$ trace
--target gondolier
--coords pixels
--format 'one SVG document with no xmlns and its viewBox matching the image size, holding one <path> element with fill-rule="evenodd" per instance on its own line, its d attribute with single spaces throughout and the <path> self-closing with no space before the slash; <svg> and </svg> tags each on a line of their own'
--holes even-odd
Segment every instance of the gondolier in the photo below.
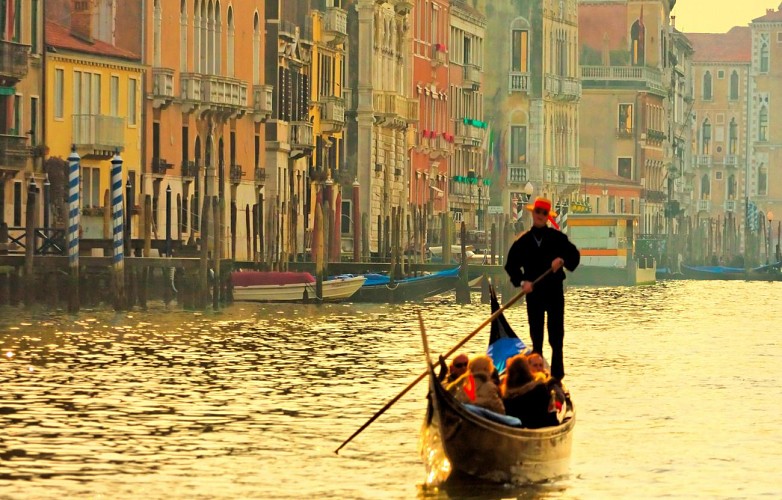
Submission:
<svg viewBox="0 0 782 500">
<path fill-rule="evenodd" d="M 516 240 L 511 247 L 504 267 L 515 287 L 521 286 L 526 295 L 529 328 L 534 352 L 542 354 L 544 331 L 544 318 L 548 313 L 548 325 L 549 343 L 552 349 L 551 364 L 551 375 L 559 381 L 565 376 L 563 356 L 564 322 L 564 297 L 563 282 L 566 278 L 562 267 L 574 272 L 580 261 L 580 253 L 574 244 L 570 242 L 566 235 L 558 230 L 555 218 L 557 214 L 551 210 L 551 200 L 539 197 L 525 208 L 532 211 L 533 226 Z M 554 272 L 533 288 L 532 282 L 550 268 Z M 548 227 L 550 221 L 554 227 Z"/>
</svg>

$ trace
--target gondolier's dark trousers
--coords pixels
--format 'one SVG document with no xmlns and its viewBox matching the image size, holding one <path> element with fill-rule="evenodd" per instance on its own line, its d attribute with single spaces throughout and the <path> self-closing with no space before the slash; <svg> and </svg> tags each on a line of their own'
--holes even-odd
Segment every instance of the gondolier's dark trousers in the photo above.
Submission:
<svg viewBox="0 0 782 500">
<path fill-rule="evenodd" d="M 533 351 L 542 354 L 544 335 L 544 318 L 547 313 L 548 338 L 552 350 L 551 363 L 551 376 L 561 380 L 564 376 L 563 346 L 564 332 L 564 295 L 561 285 L 557 287 L 544 289 L 536 289 L 526 296 L 528 318 L 530 333 L 533 344 Z"/>
</svg>

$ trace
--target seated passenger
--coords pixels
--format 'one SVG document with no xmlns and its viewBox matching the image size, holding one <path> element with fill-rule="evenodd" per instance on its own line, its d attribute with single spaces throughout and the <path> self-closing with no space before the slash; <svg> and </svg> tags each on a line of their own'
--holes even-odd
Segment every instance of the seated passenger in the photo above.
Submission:
<svg viewBox="0 0 782 500">
<path fill-rule="evenodd" d="M 530 369 L 526 357 L 518 354 L 509 360 L 505 382 L 503 389 L 503 401 L 507 414 L 519 418 L 522 422 L 522 426 L 526 428 L 539 428 L 559 424 L 555 411 L 550 413 L 551 391 L 545 382 L 535 377 Z"/>
<path fill-rule="evenodd" d="M 449 367 L 448 376 L 446 382 L 450 383 L 454 381 L 467 372 L 469 359 L 467 355 L 463 354 L 459 354 L 459 355 L 455 357 Z"/>
<path fill-rule="evenodd" d="M 485 355 L 475 356 L 469 363 L 468 371 L 445 387 L 459 402 L 479 406 L 500 414 L 505 414 L 505 410 L 499 394 L 499 389 L 492 380 L 492 375 L 494 368 L 491 358 Z"/>
<path fill-rule="evenodd" d="M 557 410 L 561 409 L 566 399 L 566 391 L 562 385 L 562 383 L 551 377 L 550 373 L 547 369 L 543 358 L 539 353 L 531 352 L 526 357 L 530 370 L 536 378 L 546 383 L 549 389 L 555 391 Z"/>
</svg>

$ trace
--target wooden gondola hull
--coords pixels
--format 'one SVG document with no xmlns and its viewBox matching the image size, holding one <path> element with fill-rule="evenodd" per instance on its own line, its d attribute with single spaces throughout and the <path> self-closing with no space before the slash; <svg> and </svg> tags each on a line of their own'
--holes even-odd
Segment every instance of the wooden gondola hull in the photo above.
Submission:
<svg viewBox="0 0 782 500">
<path fill-rule="evenodd" d="M 413 281 L 401 280 L 393 284 L 364 285 L 351 297 L 351 301 L 373 303 L 397 303 L 417 301 L 454 290 L 459 280 L 458 276 L 433 276 Z"/>
<path fill-rule="evenodd" d="M 756 281 L 777 281 L 782 280 L 782 274 L 772 269 L 768 269 L 760 270 L 752 269 L 745 271 L 736 268 L 732 268 L 717 266 L 691 266 L 681 265 L 683 274 L 687 279 L 702 280 L 733 280 Z"/>
<path fill-rule="evenodd" d="M 440 383 L 430 373 L 430 393 L 435 416 L 431 419 L 432 425 L 439 425 L 440 440 L 445 454 L 453 470 L 482 479 L 495 482 L 510 482 L 518 484 L 537 482 L 563 476 L 568 472 L 572 443 L 572 434 L 575 424 L 575 412 L 563 425 L 539 429 L 523 429 L 506 426 L 474 415 L 447 393 Z"/>
</svg>

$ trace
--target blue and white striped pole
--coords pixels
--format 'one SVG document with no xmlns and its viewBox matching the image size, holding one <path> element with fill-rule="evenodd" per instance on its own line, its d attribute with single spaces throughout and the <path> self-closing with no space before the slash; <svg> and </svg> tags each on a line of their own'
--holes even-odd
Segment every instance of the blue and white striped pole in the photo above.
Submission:
<svg viewBox="0 0 782 500">
<path fill-rule="evenodd" d="M 124 309 L 124 225 L 123 202 L 123 188 L 122 169 L 123 161 L 117 152 L 111 161 L 111 199 L 113 226 L 113 263 L 115 282 L 114 290 L 117 301 L 116 308 L 120 309 Z"/>
<path fill-rule="evenodd" d="M 79 308 L 79 289 L 78 285 L 79 281 L 79 239 L 80 217 L 80 157 L 74 145 L 68 158 L 69 166 L 68 189 L 68 223 L 66 239 L 67 243 L 68 260 L 71 279 L 71 289 L 69 295 L 69 304 L 68 308 L 70 312 L 77 312 Z"/>
</svg>

